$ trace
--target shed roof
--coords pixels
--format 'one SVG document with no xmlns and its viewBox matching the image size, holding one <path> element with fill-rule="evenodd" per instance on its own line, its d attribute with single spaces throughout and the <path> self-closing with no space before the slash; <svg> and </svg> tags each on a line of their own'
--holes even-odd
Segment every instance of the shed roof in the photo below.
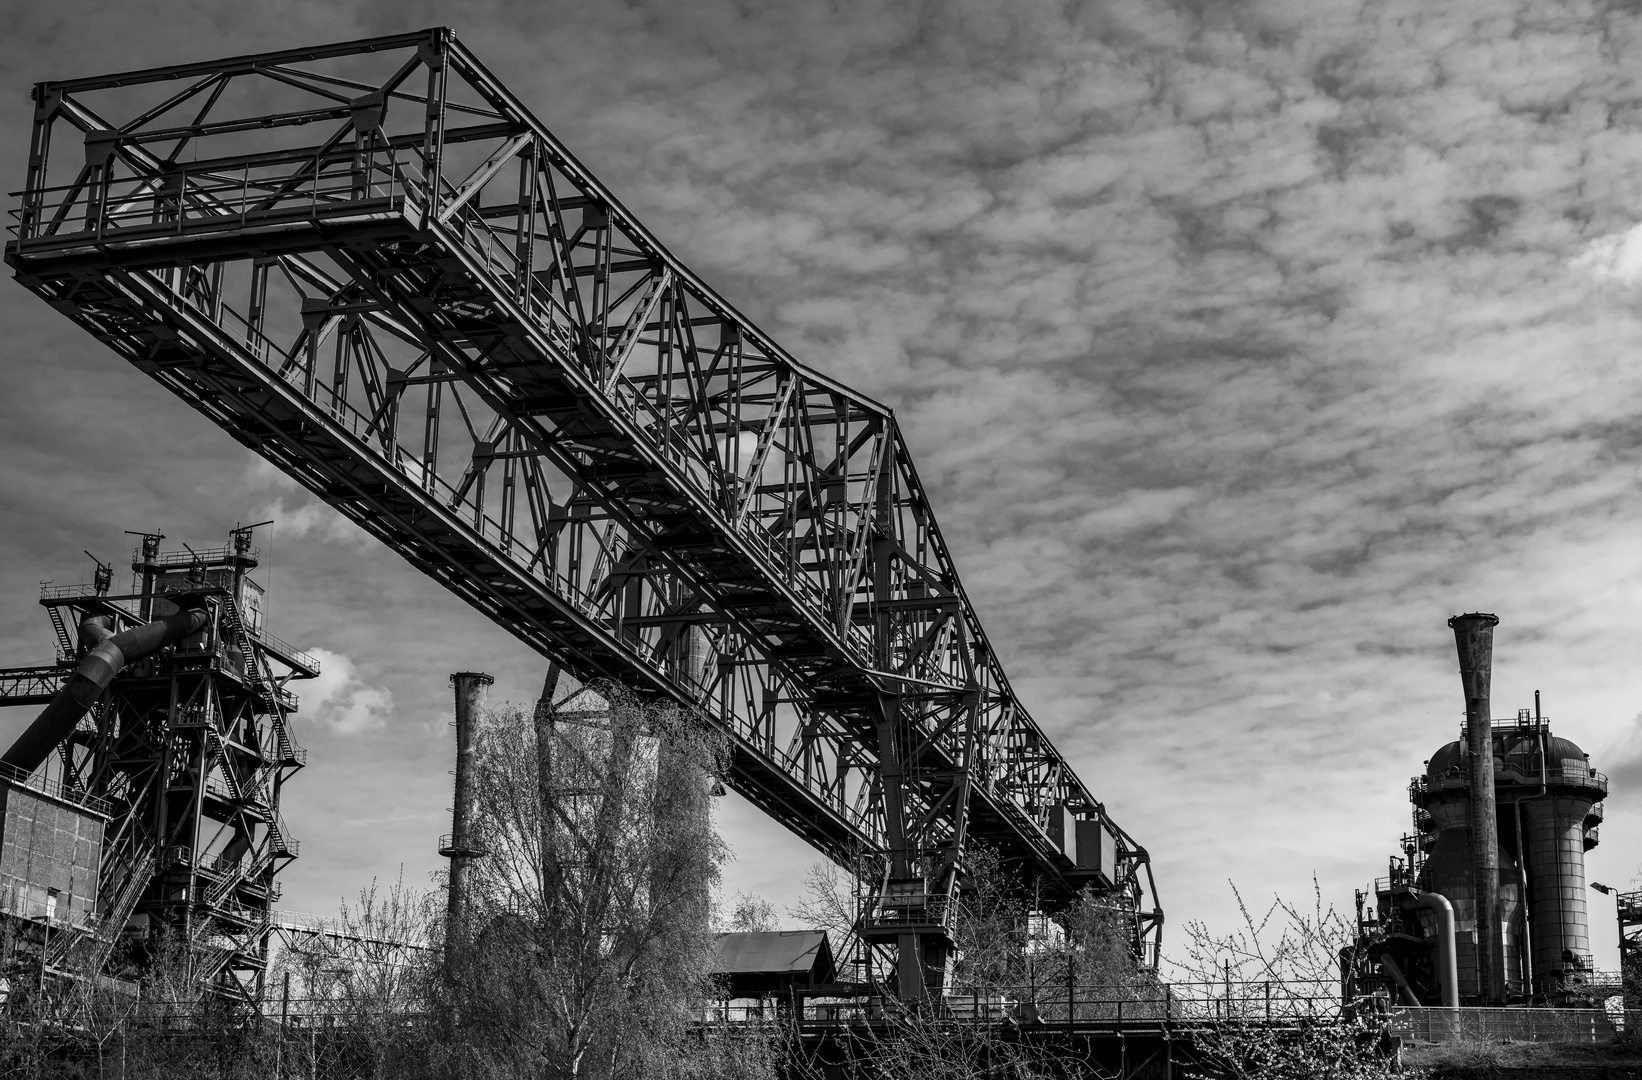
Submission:
<svg viewBox="0 0 1642 1080">
<path fill-rule="evenodd" d="M 734 932 L 717 935 L 718 954 L 713 974 L 723 975 L 746 974 L 809 974 L 819 981 L 831 981 L 834 977 L 834 965 L 827 933 L 815 930 Z"/>
</svg>

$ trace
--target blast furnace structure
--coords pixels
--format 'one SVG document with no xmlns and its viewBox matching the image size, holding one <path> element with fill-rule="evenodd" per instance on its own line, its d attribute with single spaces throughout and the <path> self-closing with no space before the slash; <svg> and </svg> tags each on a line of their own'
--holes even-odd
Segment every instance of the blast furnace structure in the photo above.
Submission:
<svg viewBox="0 0 1642 1080">
<path fill-rule="evenodd" d="M 1538 703 L 1506 720 L 1489 715 L 1493 615 L 1470 614 L 1453 618 L 1468 718 L 1459 739 L 1441 746 L 1408 785 L 1414 829 L 1402 838 L 1402 857 L 1392 857 L 1388 875 L 1376 881 L 1371 912 L 1364 894 L 1358 893 L 1359 939 L 1346 975 L 1347 996 L 1380 989 L 1394 1000 L 1413 1005 L 1585 1004 L 1592 1000 L 1594 968 L 1590 949 L 1584 856 L 1596 844 L 1608 782 L 1576 743 L 1554 734 Z"/>
<path fill-rule="evenodd" d="M 58 654 L 53 664 L 0 670 L 0 706 L 46 706 L 0 758 L 0 917 L 15 944 L 6 961 L 27 970 L 22 983 L 48 990 L 53 982 L 138 971 L 159 948 L 186 964 L 188 977 L 225 997 L 255 1001 L 261 994 L 277 875 L 298 853 L 279 812 L 283 787 L 306 760 L 288 728 L 298 703 L 286 683 L 318 675 L 318 663 L 269 634 L 263 626 L 263 588 L 248 575 L 259 563 L 250 528 L 236 528 L 220 549 L 161 551 L 162 534 L 144 534 L 132 561 L 133 586 L 125 595 L 110 595 L 114 567 L 100 562 L 91 584 L 43 587 L 40 600 L 55 630 Z"/>
</svg>

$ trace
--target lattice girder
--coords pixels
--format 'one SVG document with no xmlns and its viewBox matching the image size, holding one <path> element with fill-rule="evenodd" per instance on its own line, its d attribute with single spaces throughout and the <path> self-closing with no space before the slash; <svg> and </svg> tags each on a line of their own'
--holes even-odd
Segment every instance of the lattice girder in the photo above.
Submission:
<svg viewBox="0 0 1642 1080">
<path fill-rule="evenodd" d="M 26 285 L 300 483 L 523 640 L 584 677 L 603 676 L 701 707 L 735 738 L 731 786 L 844 866 L 877 853 L 887 874 L 923 873 L 951 888 L 966 844 L 984 840 L 1042 882 L 1052 903 L 1089 883 L 1128 898 L 1148 933 L 1158 921 L 1141 894 L 1146 853 L 1118 827 L 1119 864 L 1110 878 L 1080 873 L 1047 833 L 1056 806 L 1111 820 L 1017 701 L 962 587 L 891 411 L 797 362 L 676 260 L 444 29 L 410 35 L 39 87 L 28 182 L 8 260 Z"/>
</svg>

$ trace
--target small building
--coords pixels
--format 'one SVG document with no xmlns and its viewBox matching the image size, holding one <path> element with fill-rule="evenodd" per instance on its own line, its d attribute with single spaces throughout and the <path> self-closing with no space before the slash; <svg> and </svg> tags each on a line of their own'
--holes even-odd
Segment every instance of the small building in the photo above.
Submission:
<svg viewBox="0 0 1642 1080">
<path fill-rule="evenodd" d="M 99 867 L 108 809 L 101 801 L 64 790 L 59 785 L 36 777 L 18 774 L 0 775 L 0 913 L 57 926 L 89 927 L 96 921 Z"/>
<path fill-rule="evenodd" d="M 729 998 L 783 998 L 816 991 L 838 984 L 835 965 L 827 933 L 816 930 L 731 932 L 717 935 L 718 953 L 713 972 Z"/>
</svg>

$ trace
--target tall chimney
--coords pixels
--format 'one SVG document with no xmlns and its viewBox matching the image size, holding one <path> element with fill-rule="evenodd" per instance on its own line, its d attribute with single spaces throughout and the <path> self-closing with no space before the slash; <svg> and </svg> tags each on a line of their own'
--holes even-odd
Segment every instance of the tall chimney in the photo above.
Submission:
<svg viewBox="0 0 1642 1080">
<path fill-rule="evenodd" d="M 450 859 L 446 941 L 448 965 L 465 932 L 466 898 L 465 873 L 469 860 L 485 853 L 474 843 L 471 834 L 473 809 L 475 800 L 473 769 L 474 763 L 473 727 L 478 715 L 485 706 L 488 687 L 495 681 L 487 673 L 459 672 L 449 676 L 455 695 L 455 723 L 457 748 L 451 837 L 441 846 L 440 853 Z"/>
<path fill-rule="evenodd" d="M 1476 914 L 1478 988 L 1482 1006 L 1505 1003 L 1503 940 L 1499 901 L 1498 840 L 1490 698 L 1493 633 L 1499 619 L 1493 614 L 1473 613 L 1452 617 L 1447 624 L 1454 630 L 1466 707 L 1470 820 Z"/>
</svg>

